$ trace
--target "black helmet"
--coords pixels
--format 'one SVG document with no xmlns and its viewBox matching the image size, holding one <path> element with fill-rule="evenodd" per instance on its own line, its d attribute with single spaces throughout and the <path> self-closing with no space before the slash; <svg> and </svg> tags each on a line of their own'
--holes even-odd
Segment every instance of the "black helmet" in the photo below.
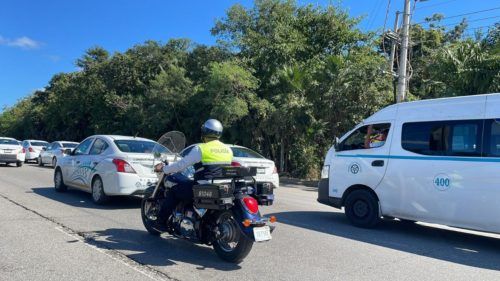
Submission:
<svg viewBox="0 0 500 281">
<path fill-rule="evenodd" d="M 221 122 L 215 119 L 209 119 L 203 124 L 201 128 L 201 132 L 202 138 L 217 139 L 221 137 L 223 129 Z"/>
</svg>

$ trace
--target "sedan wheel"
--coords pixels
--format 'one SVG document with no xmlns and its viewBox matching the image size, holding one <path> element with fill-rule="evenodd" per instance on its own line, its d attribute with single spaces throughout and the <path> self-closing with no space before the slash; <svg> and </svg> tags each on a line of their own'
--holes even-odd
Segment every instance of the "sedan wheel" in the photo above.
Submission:
<svg viewBox="0 0 500 281">
<path fill-rule="evenodd" d="M 44 166 L 43 162 L 42 161 L 41 156 L 39 156 L 37 161 L 39 166 Z"/>
<path fill-rule="evenodd" d="M 57 169 L 54 174 L 54 186 L 56 191 L 59 192 L 63 192 L 67 190 L 67 186 L 64 184 L 62 172 L 60 169 Z"/>
<path fill-rule="evenodd" d="M 92 198 L 94 203 L 98 204 L 102 204 L 108 201 L 110 199 L 109 198 L 104 192 L 103 184 L 102 179 L 98 176 L 96 176 L 93 181 L 92 184 Z"/>
</svg>

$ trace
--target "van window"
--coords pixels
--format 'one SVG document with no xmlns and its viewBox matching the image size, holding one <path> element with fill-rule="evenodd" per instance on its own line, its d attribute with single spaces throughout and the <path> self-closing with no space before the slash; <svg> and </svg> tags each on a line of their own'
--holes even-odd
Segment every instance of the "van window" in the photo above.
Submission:
<svg viewBox="0 0 500 281">
<path fill-rule="evenodd" d="M 464 120 L 462 121 L 444 121 L 422 122 L 407 123 L 403 124 L 402 137 L 401 141 L 403 149 L 416 153 L 426 155 L 440 155 L 463 156 L 481 156 L 480 146 L 481 138 L 481 131 L 482 121 L 474 120 Z"/>
<path fill-rule="evenodd" d="M 485 137 L 486 141 L 489 141 L 489 151 L 486 156 L 496 157 L 500 157 L 500 119 L 494 119 L 496 120 L 492 120 L 489 126 L 490 135 Z"/>
<path fill-rule="evenodd" d="M 383 123 L 377 124 L 368 125 L 361 127 L 352 133 L 342 142 L 339 145 L 338 151 L 343 151 L 361 149 L 368 149 L 381 147 L 385 144 L 389 131 L 390 127 L 390 123 Z"/>
</svg>

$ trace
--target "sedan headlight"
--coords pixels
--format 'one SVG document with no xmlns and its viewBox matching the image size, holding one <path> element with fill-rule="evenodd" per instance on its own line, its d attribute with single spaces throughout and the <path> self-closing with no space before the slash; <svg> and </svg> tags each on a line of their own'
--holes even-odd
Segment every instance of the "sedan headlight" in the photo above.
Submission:
<svg viewBox="0 0 500 281">
<path fill-rule="evenodd" d="M 330 165 L 324 165 L 321 172 L 321 179 L 324 179 L 329 178 L 329 173 Z"/>
</svg>

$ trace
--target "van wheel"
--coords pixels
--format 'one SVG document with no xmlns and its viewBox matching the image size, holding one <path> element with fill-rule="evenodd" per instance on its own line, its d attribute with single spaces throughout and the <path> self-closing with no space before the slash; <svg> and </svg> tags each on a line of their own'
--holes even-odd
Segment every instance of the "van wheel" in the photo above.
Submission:
<svg viewBox="0 0 500 281">
<path fill-rule="evenodd" d="M 98 176 L 97 176 L 93 179 L 92 184 L 92 198 L 94 203 L 100 205 L 105 203 L 109 201 L 109 197 L 106 195 L 104 191 L 102 179 Z"/>
<path fill-rule="evenodd" d="M 345 213 L 350 222 L 354 225 L 358 227 L 367 228 L 371 228 L 375 226 L 380 220 L 379 207 L 379 203 L 377 198 L 370 192 L 366 190 L 355 190 L 348 195 L 345 201 Z"/>
</svg>

